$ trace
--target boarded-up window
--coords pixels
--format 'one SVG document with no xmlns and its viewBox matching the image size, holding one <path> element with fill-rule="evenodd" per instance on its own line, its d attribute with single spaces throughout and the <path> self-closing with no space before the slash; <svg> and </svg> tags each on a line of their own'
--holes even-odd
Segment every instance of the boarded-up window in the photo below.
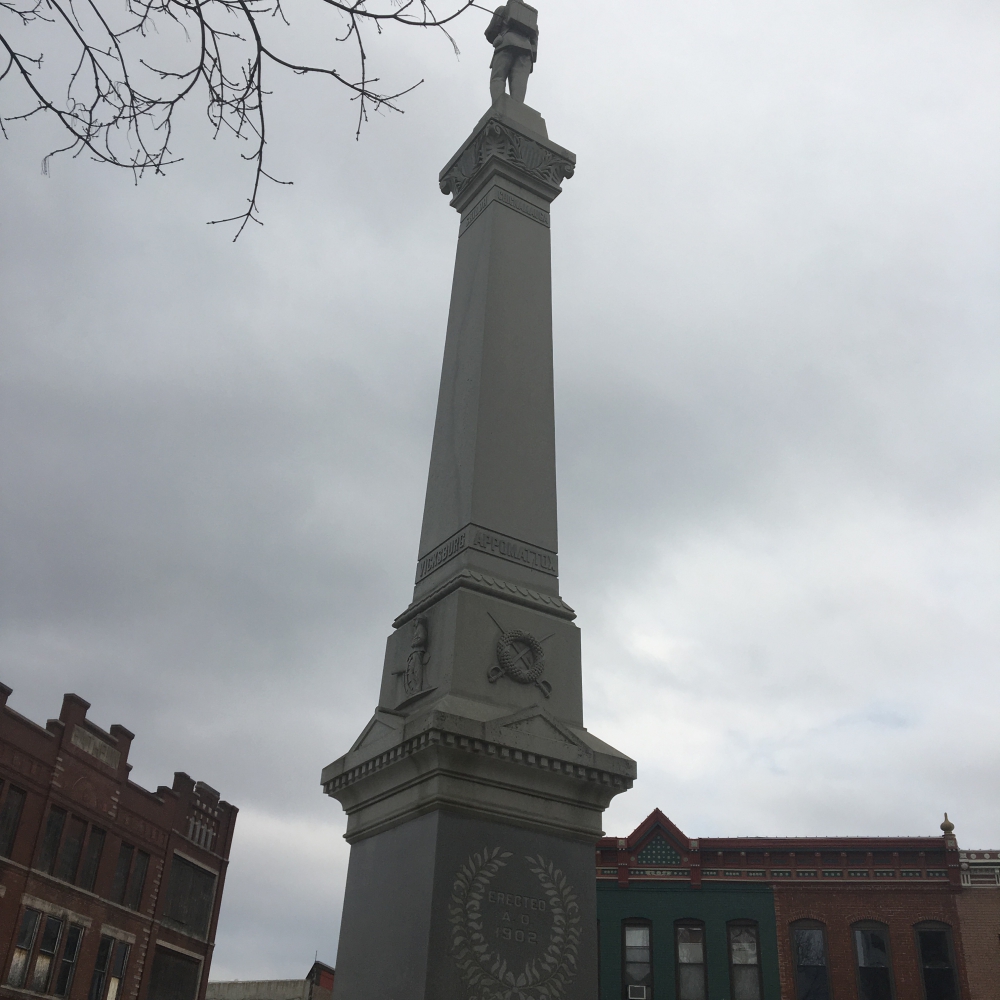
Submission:
<svg viewBox="0 0 1000 1000">
<path fill-rule="evenodd" d="M 186 933 L 202 938 L 207 935 L 212 910 L 215 882 L 214 874 L 174 854 L 170 871 L 166 905 L 164 916 L 170 921 L 182 927 Z"/>
<path fill-rule="evenodd" d="M 89 891 L 93 889 L 102 854 L 106 836 L 105 831 L 93 826 L 90 832 L 78 881 L 79 886 Z"/>
<path fill-rule="evenodd" d="M 196 960 L 159 947 L 154 954 L 148 1000 L 196 1000 L 200 978 L 200 963 Z"/>
<path fill-rule="evenodd" d="M 16 835 L 25 798 L 25 792 L 18 788 L 9 785 L 6 798 L 0 811 L 0 855 L 10 857 Z"/>
<path fill-rule="evenodd" d="M 39 856 L 38 867 L 46 873 L 51 873 L 54 865 L 67 814 L 65 810 L 52 805 L 48 816 Z"/>
<path fill-rule="evenodd" d="M 115 902 L 121 903 L 124 897 L 135 848 L 123 841 L 121 844 L 112 886 L 110 898 Z"/>
<path fill-rule="evenodd" d="M 75 881 L 87 828 L 87 821 L 77 816 L 72 816 L 68 824 L 68 830 L 63 843 L 54 872 L 55 876 L 60 879 L 69 882 Z"/>
<path fill-rule="evenodd" d="M 135 861 L 124 901 L 125 905 L 131 909 L 135 910 L 139 909 L 149 860 L 149 855 L 141 851 L 137 851 Z"/>
</svg>

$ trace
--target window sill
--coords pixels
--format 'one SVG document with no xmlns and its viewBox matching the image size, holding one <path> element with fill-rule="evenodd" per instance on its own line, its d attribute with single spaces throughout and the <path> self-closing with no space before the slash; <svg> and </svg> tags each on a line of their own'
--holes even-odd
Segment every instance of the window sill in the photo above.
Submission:
<svg viewBox="0 0 1000 1000">
<path fill-rule="evenodd" d="M 161 918 L 158 922 L 161 927 L 166 929 L 183 935 L 193 940 L 204 944 L 208 943 L 207 935 L 199 935 L 194 933 L 183 924 L 174 921 L 168 918 Z"/>
</svg>

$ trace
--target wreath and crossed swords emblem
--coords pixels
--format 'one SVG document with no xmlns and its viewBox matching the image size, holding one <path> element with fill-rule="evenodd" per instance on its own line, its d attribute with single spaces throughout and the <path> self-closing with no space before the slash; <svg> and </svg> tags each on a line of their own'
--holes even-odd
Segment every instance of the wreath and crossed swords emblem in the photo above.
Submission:
<svg viewBox="0 0 1000 1000">
<path fill-rule="evenodd" d="M 506 630 L 491 613 L 487 613 L 501 633 L 496 649 L 498 663 L 490 668 L 487 676 L 490 683 L 494 683 L 501 677 L 506 675 L 516 682 L 522 684 L 535 684 L 546 698 L 550 697 L 551 685 L 540 677 L 545 669 L 544 654 L 541 644 L 550 638 L 556 633 L 551 633 L 540 640 L 535 638 L 532 634 L 519 629 Z"/>
</svg>

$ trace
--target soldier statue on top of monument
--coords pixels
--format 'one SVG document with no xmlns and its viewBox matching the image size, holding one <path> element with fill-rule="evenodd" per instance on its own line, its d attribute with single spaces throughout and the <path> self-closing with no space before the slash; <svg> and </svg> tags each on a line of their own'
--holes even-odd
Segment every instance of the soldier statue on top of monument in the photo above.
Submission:
<svg viewBox="0 0 1000 1000">
<path fill-rule="evenodd" d="M 510 97 L 519 102 L 524 103 L 528 78 L 537 57 L 537 10 L 520 0 L 508 0 L 507 5 L 496 8 L 485 34 L 488 41 L 496 48 L 491 63 L 490 93 L 494 104 L 505 92 L 505 85 L 509 83 Z"/>
</svg>

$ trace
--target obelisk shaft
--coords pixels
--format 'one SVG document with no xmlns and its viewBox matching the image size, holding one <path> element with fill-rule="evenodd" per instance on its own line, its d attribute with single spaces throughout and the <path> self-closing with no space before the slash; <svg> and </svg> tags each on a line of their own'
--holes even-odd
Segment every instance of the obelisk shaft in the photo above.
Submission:
<svg viewBox="0 0 1000 1000">
<path fill-rule="evenodd" d="M 494 200 L 464 229 L 459 241 L 420 544 L 422 557 L 470 523 L 554 554 L 558 548 L 557 537 L 549 231 L 548 212 L 535 206 L 534 218 Z M 538 585 L 557 589 L 547 574 L 536 577 Z"/>
<path fill-rule="evenodd" d="M 584 729 L 579 630 L 558 591 L 549 207 L 575 166 L 573 154 L 549 141 L 538 112 L 505 98 L 495 104 L 442 173 L 441 185 L 462 215 L 413 602 L 397 619 L 387 643 L 378 708 L 350 751 L 323 770 L 323 786 L 348 812 L 347 840 L 352 844 L 337 965 L 335 1000 L 501 1000 L 594 1000 L 596 993 L 594 842 L 601 834 L 601 815 L 612 797 L 632 785 L 636 765 Z"/>
</svg>

